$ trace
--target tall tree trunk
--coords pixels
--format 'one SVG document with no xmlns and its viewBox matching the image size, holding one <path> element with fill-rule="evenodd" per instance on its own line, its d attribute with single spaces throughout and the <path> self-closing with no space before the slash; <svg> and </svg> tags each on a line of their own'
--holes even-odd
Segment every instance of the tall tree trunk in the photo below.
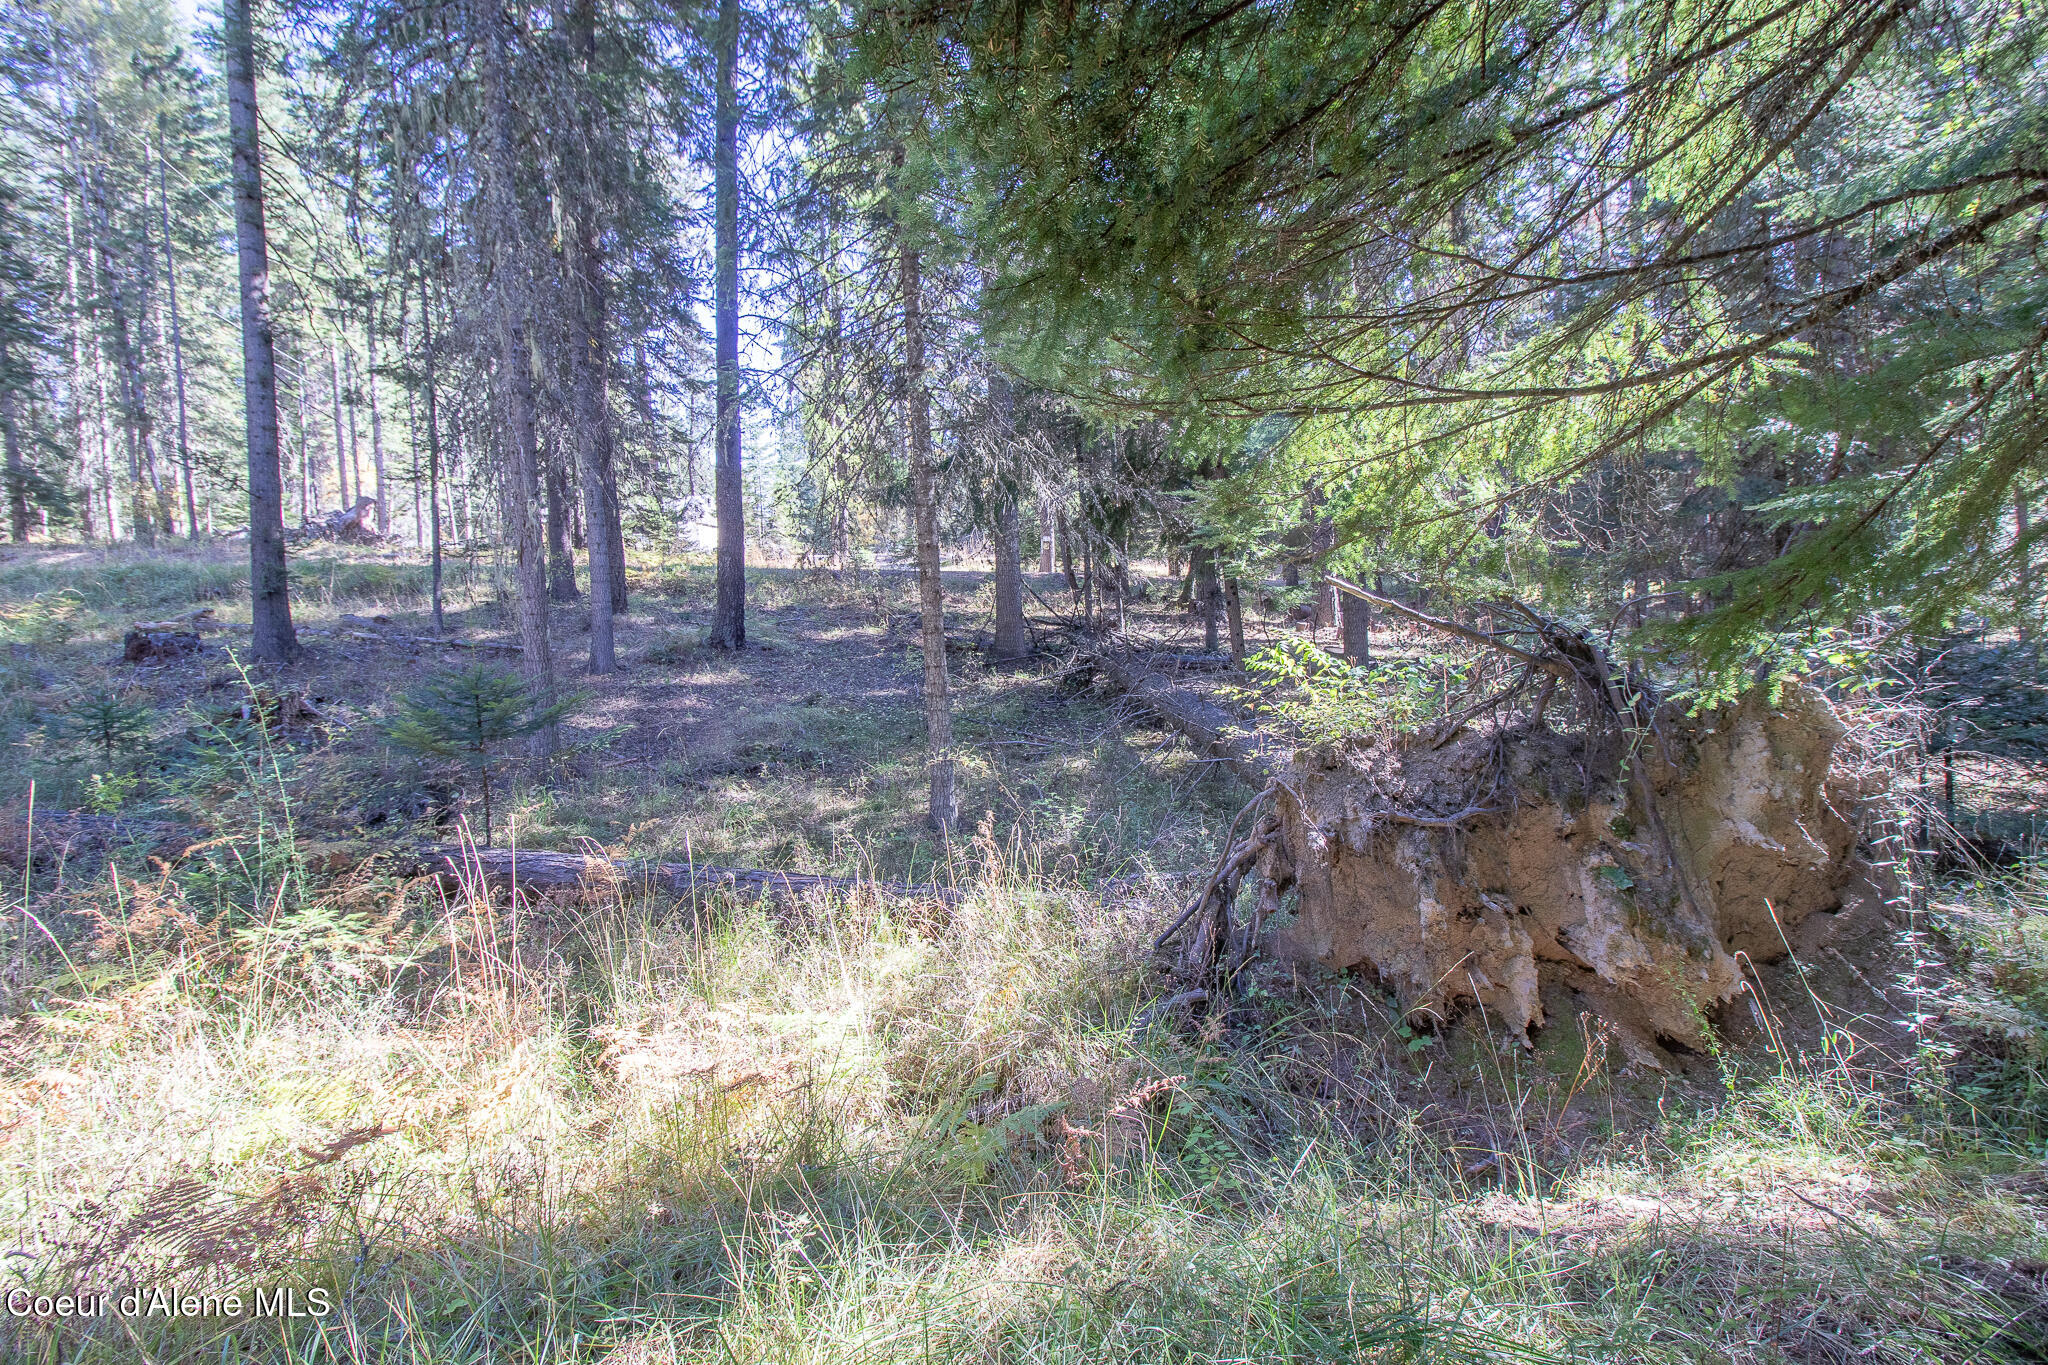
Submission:
<svg viewBox="0 0 2048 1365">
<path fill-rule="evenodd" d="M 581 538 L 589 566 L 590 635 L 587 668 L 594 677 L 615 673 L 614 613 L 624 609 L 623 543 L 618 522 L 609 391 L 607 301 L 597 230 L 598 208 L 585 177 L 572 175 L 561 198 L 574 217 L 564 235 L 569 297 L 568 319 L 576 468 L 583 514 Z M 567 19 L 583 80 L 593 80 L 597 61 L 594 4 L 576 3 Z M 593 146 L 607 137 L 606 129 L 593 126 L 586 135 Z M 593 111 L 601 107 L 593 99 L 585 107 Z"/>
<path fill-rule="evenodd" d="M 623 537 L 622 502 L 618 486 L 614 447 L 608 426 L 601 429 L 601 471 L 604 490 L 605 517 L 610 549 L 610 564 L 614 566 L 610 581 L 611 609 L 615 615 L 626 613 L 629 605 L 626 561 Z"/>
<path fill-rule="evenodd" d="M 584 515 L 584 538 L 590 578 L 590 617 L 589 672 L 601 676 L 615 672 L 614 614 L 623 577 L 610 489 L 608 432 L 610 413 L 602 355 L 603 329 L 591 319 L 603 306 L 602 296 L 591 297 L 598 283 L 594 265 L 587 257 L 578 263 L 582 277 L 574 323 L 572 377 L 575 387 L 577 460 Z M 587 240 L 578 255 L 592 250 Z"/>
<path fill-rule="evenodd" d="M 2014 488 L 2015 533 L 2018 562 L 2018 613 L 2017 632 L 2020 643 L 2025 644 L 2031 641 L 2035 608 L 2031 561 L 2032 548 L 2029 506 L 2023 471 Z"/>
<path fill-rule="evenodd" d="M 1206 546 L 1197 545 L 1193 550 L 1191 571 L 1197 608 L 1201 615 L 1204 627 L 1204 649 L 1212 653 L 1219 648 L 1219 619 L 1222 607 L 1222 589 L 1217 577 L 1214 551 Z"/>
<path fill-rule="evenodd" d="M 161 356 L 165 331 L 155 283 L 154 252 L 146 234 L 136 242 L 138 294 L 138 380 L 146 410 L 150 412 L 149 434 L 144 444 L 145 471 L 155 524 L 167 536 L 175 535 L 177 514 L 175 482 L 167 489 L 162 479 L 155 434 L 159 404 L 151 400 L 164 398 L 161 392 L 152 394 L 148 366 L 150 356 Z M 145 181 L 144 206 L 146 214 L 148 194 Z"/>
<path fill-rule="evenodd" d="M 422 500 L 424 481 L 419 455 L 417 404 L 412 388 L 409 384 L 405 393 L 407 437 L 411 468 L 411 486 L 415 528 L 415 549 L 422 552 L 425 548 L 425 513 Z M 401 349 L 405 347 L 405 338 L 400 336 Z"/>
<path fill-rule="evenodd" d="M 1097 628 L 1095 606 L 1093 544 L 1092 536 L 1084 535 L 1082 539 L 1082 586 L 1081 593 L 1084 629 L 1093 634 Z"/>
<path fill-rule="evenodd" d="M 372 461 L 377 490 L 376 523 L 379 537 L 389 534 L 390 511 L 386 480 L 386 460 L 377 383 L 377 329 L 374 309 L 365 315 L 366 365 L 363 380 L 368 395 L 371 424 Z"/>
<path fill-rule="evenodd" d="M 1235 666 L 1243 667 L 1246 651 L 1243 615 L 1239 579 L 1233 575 L 1224 582 L 1224 598 L 1228 628 L 1228 636 L 1231 659 Z"/>
<path fill-rule="evenodd" d="M 546 533 L 549 567 L 549 599 L 565 603 L 579 600 L 580 594 L 576 581 L 574 562 L 568 543 L 567 474 L 561 467 L 559 452 L 550 449 L 542 458 L 546 498 Z"/>
<path fill-rule="evenodd" d="M 67 331 L 67 386 L 71 436 L 70 447 L 84 472 L 85 495 L 81 500 L 81 533 L 88 542 L 94 538 L 92 473 L 85 446 L 84 404 L 83 397 L 84 372 L 81 318 L 82 312 L 78 277 L 77 250 L 71 193 L 67 185 L 62 194 L 65 241 L 65 312 Z"/>
<path fill-rule="evenodd" d="M 1077 602 L 1080 598 L 1080 585 L 1074 567 L 1071 530 L 1063 507 L 1056 514 L 1056 522 L 1060 568 L 1065 578 L 1070 594 Z"/>
<path fill-rule="evenodd" d="M 120 270 L 115 266 L 112 222 L 102 170 L 95 164 L 88 173 L 87 192 L 93 211 L 96 240 L 94 253 L 103 297 L 108 310 L 116 382 L 118 386 L 120 422 L 126 446 L 130 487 L 130 517 L 133 534 L 141 544 L 154 545 L 156 529 L 149 510 L 143 475 L 143 444 L 148 440 L 150 420 L 145 401 L 138 348 L 131 330 L 128 302 Z"/>
<path fill-rule="evenodd" d="M 494 5 L 482 6 L 486 117 L 485 212 L 490 241 L 491 301 L 498 341 L 499 378 L 504 415 L 504 511 L 515 552 L 518 610 L 523 657 L 530 687 L 544 703 L 553 703 L 555 682 L 548 627 L 545 549 L 542 528 L 533 510 L 539 482 L 535 404 L 525 310 L 527 301 L 523 278 L 529 246 L 517 194 L 519 159 L 513 141 L 509 61 L 515 22 L 510 14 Z M 533 735 L 532 752 L 536 759 L 550 758 L 559 747 L 559 727 L 550 725 Z"/>
<path fill-rule="evenodd" d="M 313 498 L 314 464 L 312 452 L 312 438 L 313 424 L 309 415 L 306 387 L 307 375 L 303 363 L 299 367 L 299 379 L 295 387 L 295 429 L 299 453 L 298 486 L 302 524 L 311 520 L 314 507 Z"/>
<path fill-rule="evenodd" d="M 741 424 L 738 360 L 738 220 L 737 149 L 738 107 L 736 86 L 739 28 L 739 0 L 720 0 L 718 13 L 715 133 L 716 260 L 715 265 L 716 433 L 715 495 L 717 528 L 716 601 L 708 642 L 716 648 L 736 649 L 744 645 L 744 535 L 741 478 Z"/>
<path fill-rule="evenodd" d="M 28 540 L 29 522 L 26 470 L 22 459 L 17 421 L 16 386 L 12 358 L 4 331 L 0 333 L 0 440 L 4 440 L 4 446 L 10 538 L 17 545 Z"/>
<path fill-rule="evenodd" d="M 162 131 L 159 127 L 158 144 L 162 247 L 164 259 L 176 406 L 178 446 L 189 540 L 196 543 L 201 535 L 196 499 L 193 464 L 190 449 L 186 378 L 182 346 L 182 322 L 177 291 L 176 263 L 171 240 L 171 217 L 168 199 L 167 164 Z"/>
<path fill-rule="evenodd" d="M 944 626 L 944 605 L 938 532 L 936 474 L 933 462 L 925 372 L 925 345 L 919 256 L 904 237 L 899 221 L 899 278 L 903 301 L 906 421 L 920 599 L 929 789 L 928 815 L 933 827 L 949 833 L 958 817 Z M 904 157 L 899 149 L 895 162 L 900 168 Z"/>
<path fill-rule="evenodd" d="M 995 516 L 994 617 L 991 657 L 999 662 L 1026 658 L 1031 648 L 1024 613 L 1017 495 L 1019 482 L 1015 446 L 1015 391 L 1009 377 L 993 372 L 988 380 L 997 444 L 994 461 L 993 496 Z"/>
<path fill-rule="evenodd" d="M 349 510 L 366 495 L 360 459 L 359 432 L 359 399 L 352 350 L 344 350 L 345 399 L 348 422 L 348 448 L 349 480 L 352 494 L 343 499 Z"/>
<path fill-rule="evenodd" d="M 341 507 L 346 510 L 352 508 L 347 470 L 347 448 L 345 441 L 342 412 L 343 407 L 341 350 L 339 342 L 334 342 L 330 348 L 332 413 L 335 440 L 334 449 L 338 500 Z"/>
<path fill-rule="evenodd" d="M 432 616 L 436 636 L 445 634 L 443 598 L 443 554 L 439 505 L 440 448 L 437 412 L 437 359 L 432 320 L 432 299 L 423 275 L 420 289 L 423 347 L 423 378 L 428 440 L 428 506 Z"/>
<path fill-rule="evenodd" d="M 253 633 L 253 652 L 258 660 L 286 662 L 297 649 L 288 594 L 282 519 L 283 492 L 279 451 L 275 367 L 254 74 L 250 0 L 223 0 L 223 30 L 229 105 L 245 380 Z"/>
<path fill-rule="evenodd" d="M 95 429 L 99 482 L 108 543 L 118 542 L 122 537 L 112 438 L 109 426 L 110 403 L 108 398 L 103 348 L 96 340 L 90 348 L 95 396 Z M 88 247 L 88 256 L 96 254 Z"/>
</svg>

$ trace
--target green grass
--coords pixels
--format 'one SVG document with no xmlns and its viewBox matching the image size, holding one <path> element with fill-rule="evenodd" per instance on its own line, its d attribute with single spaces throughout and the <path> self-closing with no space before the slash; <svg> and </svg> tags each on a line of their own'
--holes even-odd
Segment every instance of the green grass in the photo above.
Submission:
<svg viewBox="0 0 2048 1365">
<path fill-rule="evenodd" d="M 948 850 L 920 828 L 919 719 L 910 701 L 765 698 L 711 755 L 605 752 L 515 799 L 523 846 L 609 833 L 626 852 L 934 878 L 965 889 L 961 904 L 666 905 L 605 894 L 512 907 L 417 880 L 397 861 L 326 868 L 299 838 L 423 776 L 349 740 L 276 742 L 230 726 L 150 780 L 227 836 L 166 871 L 131 857 L 116 882 L 81 863 L 59 885 L 47 867 L 0 900 L 9 1009 L 0 1040 L 0 1288 L 321 1289 L 338 1307 L 319 1319 L 0 1319 L 0 1356 L 42 1362 L 813 1363 L 1267 1361 L 1996 1361 L 2040 1358 L 2025 1267 L 2042 1257 L 2043 1068 L 2048 1055 L 2048 881 L 2029 873 L 1950 887 L 1908 950 L 1940 964 L 1939 1021 L 1903 1065 L 1830 1051 L 1724 1052 L 1686 1077 L 1625 1072 L 1594 1025 L 1555 1024 L 1527 1054 L 1472 1028 L 1416 1036 L 1366 981 L 1266 963 L 1226 1027 L 1135 1023 L 1162 988 L 1148 945 L 1206 863 L 1240 794 L 1207 765 L 1045 679 L 962 670 L 957 698 L 965 828 Z M 700 567 L 665 565 L 637 586 L 651 630 L 700 609 L 709 585 Z M 774 610 L 869 610 L 858 584 L 764 575 Z M 331 592 L 390 601 L 417 566 L 335 566 Z M 30 671 L 75 647 L 22 603 L 9 598 Z M 646 680 L 717 680 L 738 665 L 688 656 Z"/>
</svg>

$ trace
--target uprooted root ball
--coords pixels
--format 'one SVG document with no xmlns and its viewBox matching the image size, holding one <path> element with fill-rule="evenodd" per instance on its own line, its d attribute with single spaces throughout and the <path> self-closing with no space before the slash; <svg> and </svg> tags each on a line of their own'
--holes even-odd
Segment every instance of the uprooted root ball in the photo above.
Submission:
<svg viewBox="0 0 2048 1365">
<path fill-rule="evenodd" d="M 1436 747 L 1417 735 L 1300 755 L 1276 790 L 1279 836 L 1264 853 L 1261 871 L 1276 887 L 1298 889 L 1298 915 L 1277 937 L 1281 954 L 1335 968 L 1366 968 L 1393 992 L 1412 1018 L 1440 1021 L 1477 1006 L 1493 1027 L 1519 1039 L 1546 1021 L 1545 996 L 1562 987 L 1621 1028 L 1635 1060 L 1655 1061 L 1652 1039 L 1702 1047 L 1712 1011 L 1743 990 L 1742 954 L 1757 962 L 1782 957 L 1802 920 L 1841 908 L 1857 872 L 1854 819 L 1862 794 L 1831 762 L 1847 731 L 1820 692 L 1793 685 L 1773 707 L 1760 696 L 1694 719 L 1667 712 L 1633 755 L 1602 751 L 1598 739 L 1529 723 L 1469 730 Z M 1623 778 L 1629 762 L 1644 764 L 1656 808 L 1645 810 L 1640 785 Z"/>
</svg>

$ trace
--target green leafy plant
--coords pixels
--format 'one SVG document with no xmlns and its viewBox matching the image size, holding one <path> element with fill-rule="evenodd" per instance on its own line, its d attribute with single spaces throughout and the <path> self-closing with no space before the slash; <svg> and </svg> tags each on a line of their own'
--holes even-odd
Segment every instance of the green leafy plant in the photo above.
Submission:
<svg viewBox="0 0 2048 1365">
<path fill-rule="evenodd" d="M 398 699 L 398 716 L 386 726 L 387 737 L 398 747 L 421 754 L 452 759 L 476 770 L 481 783 L 485 826 L 483 843 L 490 843 L 492 823 L 492 765 L 501 746 L 554 724 L 584 699 L 579 693 L 547 704 L 518 676 L 480 664 L 472 667 L 443 670 L 429 676 L 420 687 Z"/>
<path fill-rule="evenodd" d="M 1415 728 L 1441 711 L 1443 694 L 1461 689 L 1469 665 L 1452 660 L 1433 664 L 1401 661 L 1364 669 L 1349 664 L 1308 640 L 1284 639 L 1248 658 L 1245 666 L 1256 681 L 1252 688 L 1234 689 L 1236 700 L 1251 707 L 1263 720 L 1292 730 L 1307 744 L 1329 743 L 1363 734 Z"/>
<path fill-rule="evenodd" d="M 134 793 L 141 783 L 140 775 L 133 773 L 93 773 L 88 776 L 84 790 L 84 803 L 87 809 L 96 814 L 110 814 L 120 808 Z"/>
</svg>

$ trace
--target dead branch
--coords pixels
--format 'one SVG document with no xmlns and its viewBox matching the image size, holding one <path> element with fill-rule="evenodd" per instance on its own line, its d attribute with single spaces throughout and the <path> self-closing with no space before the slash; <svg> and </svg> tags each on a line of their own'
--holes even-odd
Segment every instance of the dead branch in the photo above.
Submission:
<svg viewBox="0 0 2048 1365">
<path fill-rule="evenodd" d="M 1534 667 L 1562 675 L 1569 666 L 1559 659 L 1526 651 L 1499 638 L 1464 626 L 1454 621 L 1432 616 L 1397 601 L 1369 591 L 1344 579 L 1327 576 L 1323 580 L 1340 591 L 1430 628 L 1487 648 L 1499 651 Z"/>
<path fill-rule="evenodd" d="M 1087 662 L 1106 676 L 1119 689 L 1188 737 L 1203 756 L 1219 760 L 1248 783 L 1264 787 L 1281 758 L 1267 741 L 1242 732 L 1237 715 L 1174 685 L 1166 675 L 1146 666 L 1142 660 L 1107 648 L 1084 655 Z"/>
<path fill-rule="evenodd" d="M 1179 917 L 1155 938 L 1154 951 L 1162 950 L 1178 931 L 1201 909 L 1207 898 L 1225 875 L 1226 870 L 1235 860 L 1238 850 L 1234 842 L 1238 830 L 1245 818 L 1260 806 L 1277 791 L 1277 784 L 1269 783 L 1240 810 L 1228 830 L 1223 845 L 1224 851 L 1208 881 Z"/>
</svg>

